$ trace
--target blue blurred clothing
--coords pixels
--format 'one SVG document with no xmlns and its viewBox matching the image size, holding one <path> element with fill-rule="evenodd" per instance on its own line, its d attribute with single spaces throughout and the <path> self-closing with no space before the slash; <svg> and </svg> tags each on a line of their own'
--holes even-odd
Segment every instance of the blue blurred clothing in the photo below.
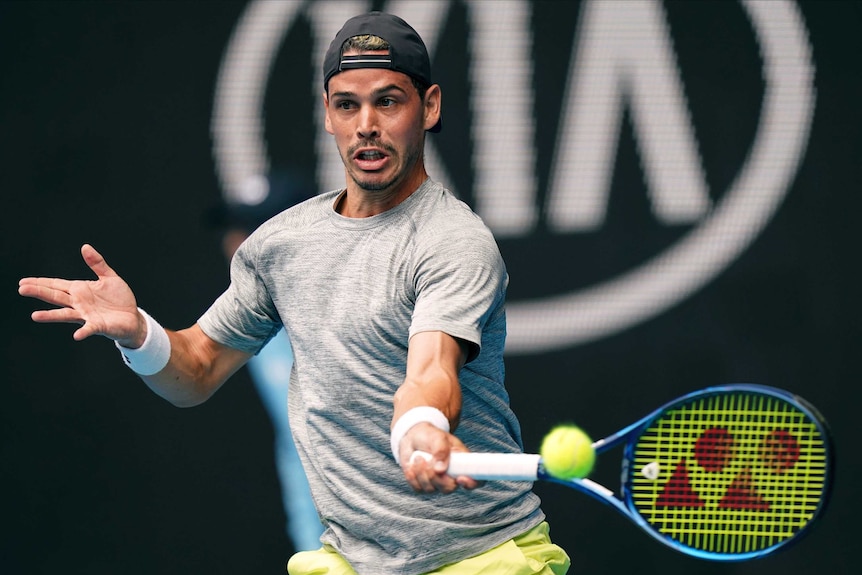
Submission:
<svg viewBox="0 0 862 575">
<path fill-rule="evenodd" d="M 308 483 L 294 444 L 288 422 L 287 399 L 293 355 L 286 331 L 281 330 L 247 365 L 252 379 L 272 422 L 274 434 L 276 468 L 280 481 L 284 508 L 287 519 L 287 531 L 296 551 L 316 550 L 322 546 L 319 539 L 323 529 L 311 497 Z"/>
</svg>

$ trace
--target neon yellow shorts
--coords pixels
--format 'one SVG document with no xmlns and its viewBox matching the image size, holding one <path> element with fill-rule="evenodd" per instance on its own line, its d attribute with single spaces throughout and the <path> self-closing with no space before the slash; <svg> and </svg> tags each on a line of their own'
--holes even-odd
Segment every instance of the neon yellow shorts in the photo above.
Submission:
<svg viewBox="0 0 862 575">
<path fill-rule="evenodd" d="M 564 550 L 550 541 L 548 523 L 542 523 L 531 530 L 501 545 L 481 554 L 456 563 L 446 565 L 425 575 L 565 575 L 570 565 L 570 559 Z M 357 575 L 350 565 L 330 546 L 324 545 L 321 549 L 297 553 L 289 560 L 287 568 L 289 575 Z"/>
</svg>

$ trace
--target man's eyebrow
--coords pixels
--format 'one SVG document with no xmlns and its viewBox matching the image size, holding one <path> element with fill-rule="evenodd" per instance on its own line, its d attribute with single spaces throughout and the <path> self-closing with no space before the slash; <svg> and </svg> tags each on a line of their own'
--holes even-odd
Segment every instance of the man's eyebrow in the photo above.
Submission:
<svg viewBox="0 0 862 575">
<path fill-rule="evenodd" d="M 377 90 L 373 93 L 377 94 L 381 94 L 393 91 L 398 91 L 405 94 L 408 92 L 403 88 L 396 84 L 392 84 Z"/>
<path fill-rule="evenodd" d="M 396 84 L 391 84 L 373 91 L 373 96 L 379 96 L 393 91 L 397 91 L 406 94 L 407 92 L 404 88 Z M 339 91 L 331 93 L 331 97 L 350 98 L 354 98 L 358 95 L 351 91 Z"/>
</svg>

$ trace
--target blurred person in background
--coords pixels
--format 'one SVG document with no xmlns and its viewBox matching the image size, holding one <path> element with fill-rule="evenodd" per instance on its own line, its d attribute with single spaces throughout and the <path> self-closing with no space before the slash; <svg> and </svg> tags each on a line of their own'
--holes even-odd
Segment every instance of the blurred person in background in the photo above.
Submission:
<svg viewBox="0 0 862 575">
<path fill-rule="evenodd" d="M 288 334 L 283 328 L 259 353 L 251 358 L 246 367 L 273 426 L 275 462 L 287 524 L 287 534 L 296 551 L 306 551 L 319 548 L 323 528 L 314 505 L 307 480 L 290 431 L 287 402 L 289 385 L 293 363 L 293 354 Z M 281 170 L 268 175 L 249 178 L 234 201 L 224 200 L 207 212 L 206 223 L 222 233 L 223 251 L 228 263 L 244 240 L 262 224 L 279 213 L 313 196 L 313 184 L 296 170 Z"/>
</svg>

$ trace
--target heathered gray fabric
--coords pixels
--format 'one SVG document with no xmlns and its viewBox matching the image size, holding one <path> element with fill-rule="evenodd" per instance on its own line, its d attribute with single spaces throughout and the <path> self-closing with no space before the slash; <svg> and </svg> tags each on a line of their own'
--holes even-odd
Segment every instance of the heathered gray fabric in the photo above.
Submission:
<svg viewBox="0 0 862 575">
<path fill-rule="evenodd" d="M 332 207 L 340 192 L 325 193 L 288 210 L 263 225 L 241 246 L 232 263 L 230 287 L 199 320 L 201 328 L 216 341 L 254 354 L 285 323 L 295 355 L 289 398 L 289 419 L 319 513 L 327 528 L 322 539 L 340 552 L 361 575 L 418 574 L 481 553 L 537 525 L 545 518 L 529 483 L 489 482 L 478 490 L 429 495 L 413 493 L 390 452 L 389 439 L 393 394 L 404 380 L 409 334 L 437 329 L 473 343 L 478 354 L 462 369 L 463 409 L 457 435 L 472 451 L 515 452 L 522 450 L 520 425 L 509 407 L 501 358 L 505 339 L 504 300 L 508 278 L 494 238 L 478 217 L 461 201 L 429 179 L 413 195 L 394 209 L 374 217 L 359 219 L 341 217 Z"/>
</svg>

